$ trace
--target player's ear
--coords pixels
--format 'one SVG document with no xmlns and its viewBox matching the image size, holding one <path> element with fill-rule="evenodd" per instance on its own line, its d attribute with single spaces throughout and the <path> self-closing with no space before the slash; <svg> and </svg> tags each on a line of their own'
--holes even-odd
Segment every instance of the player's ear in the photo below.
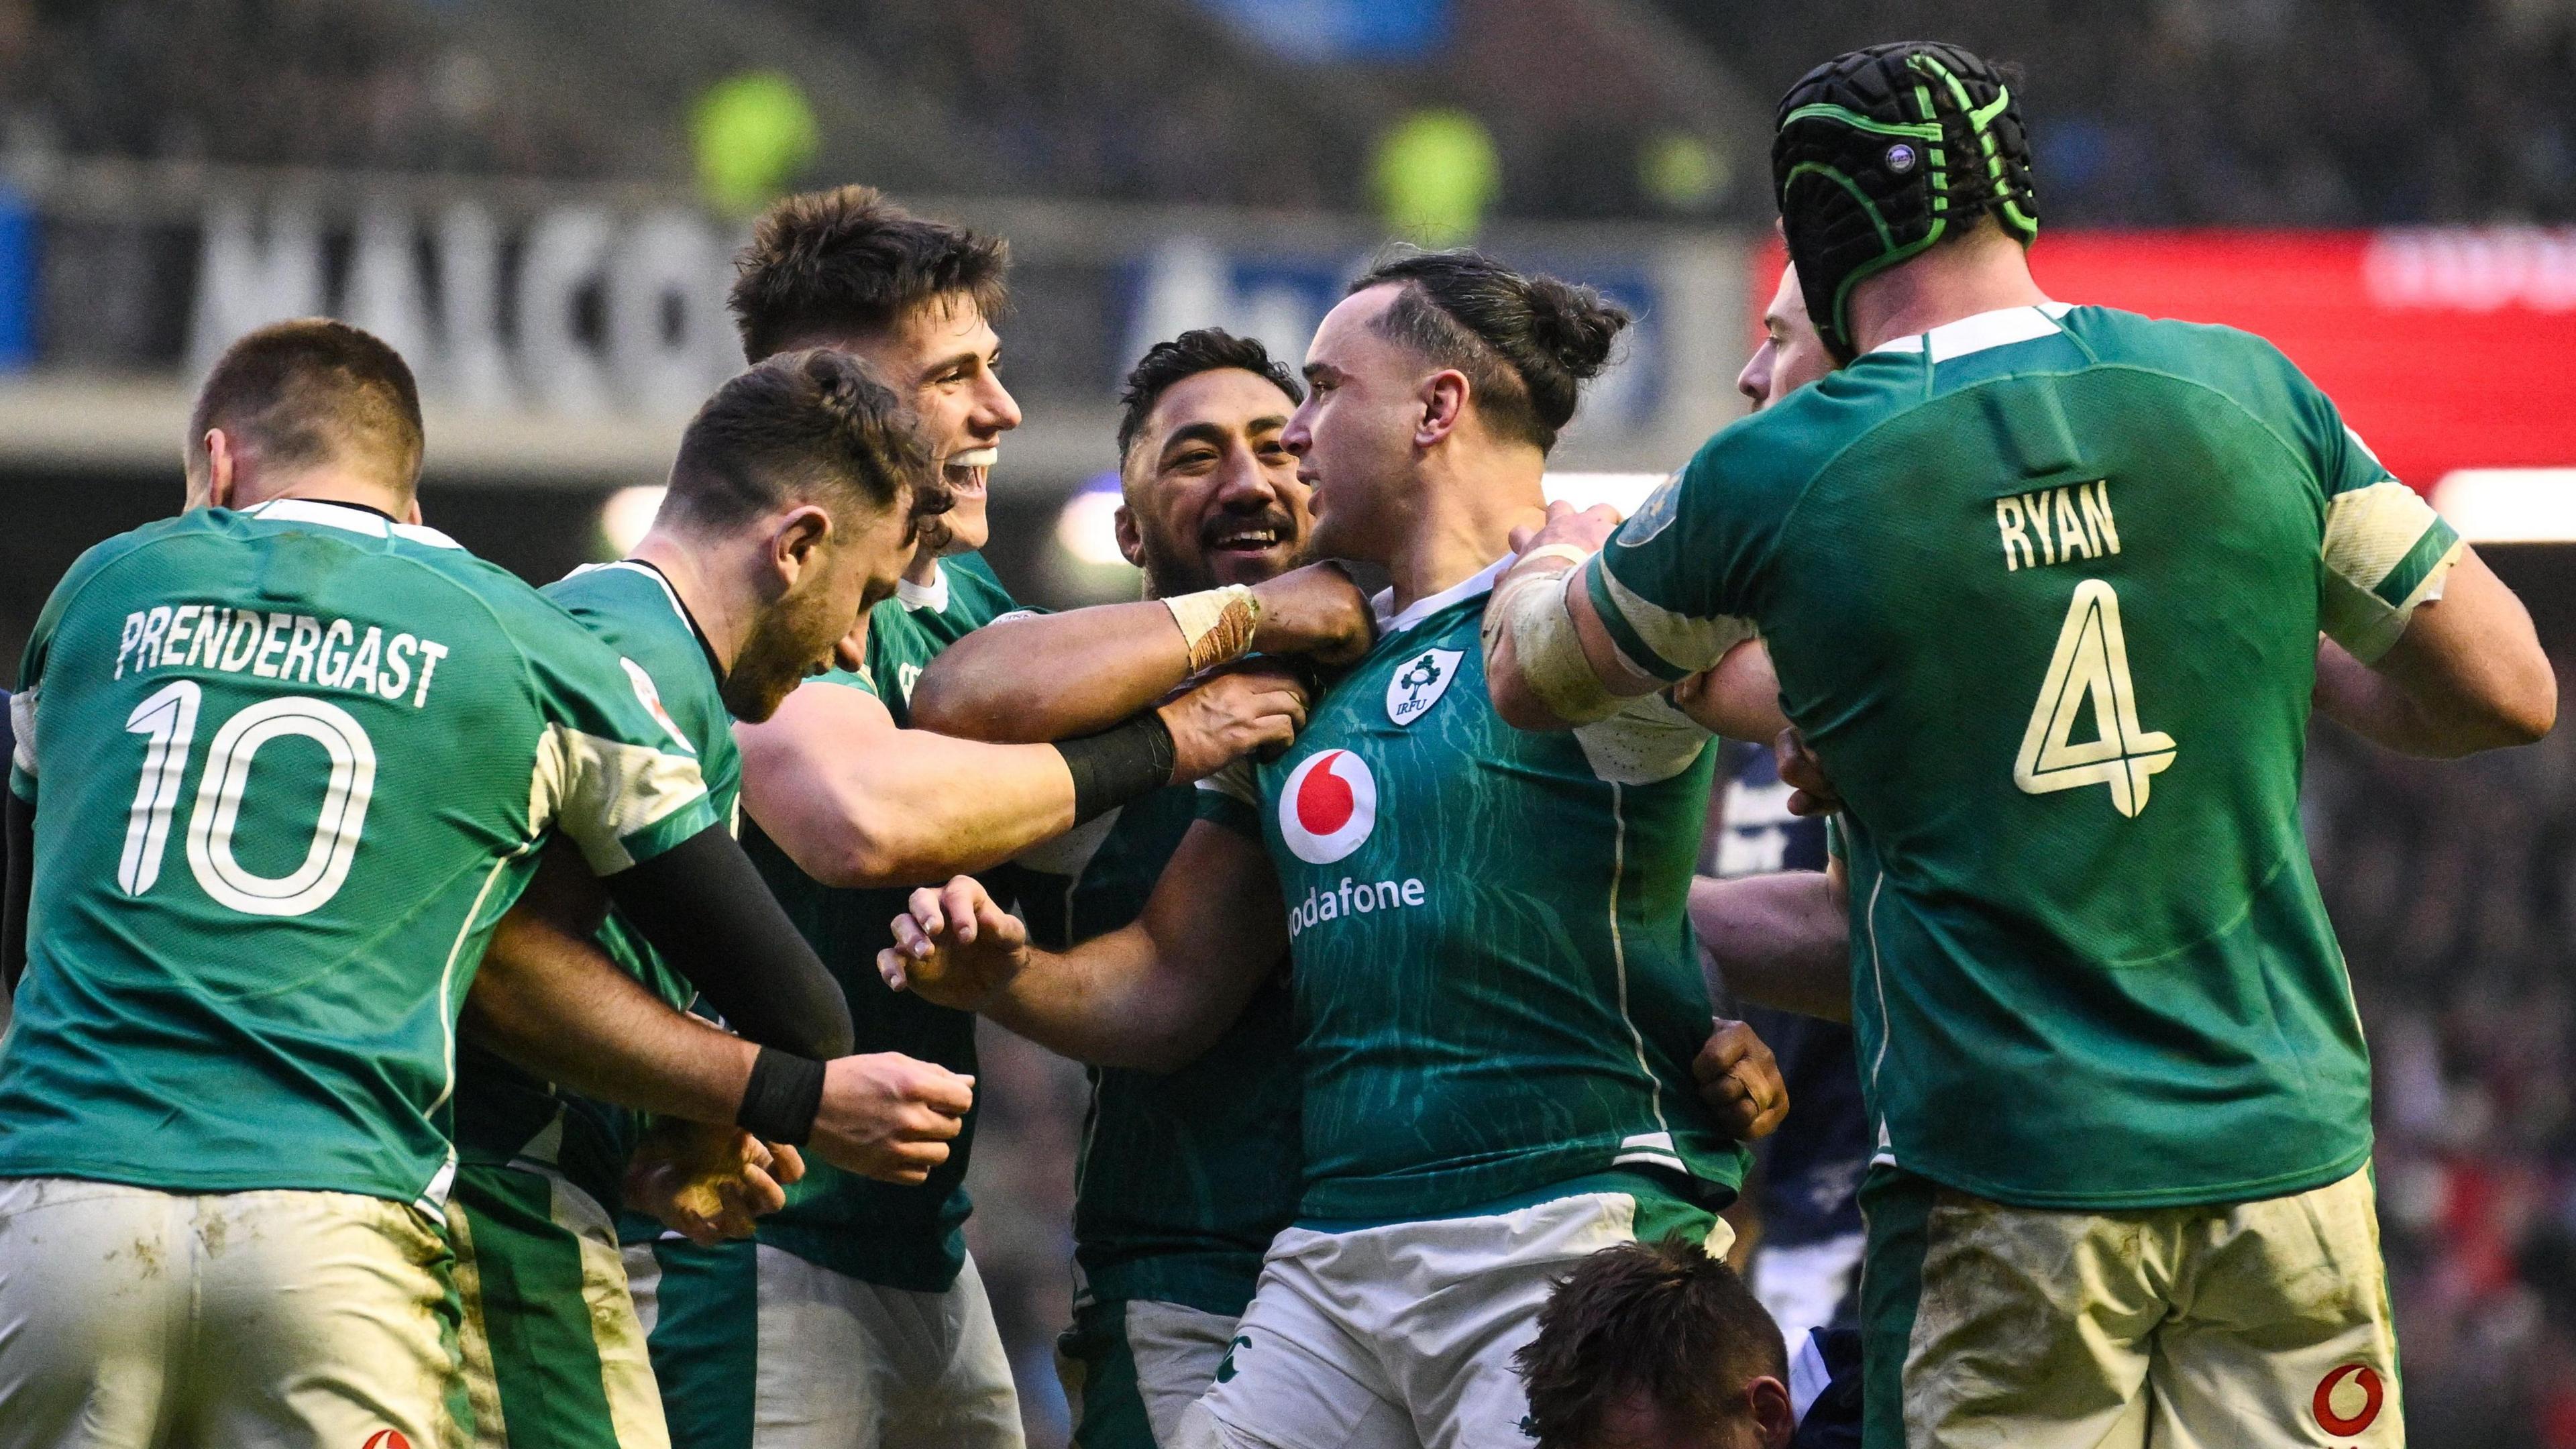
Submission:
<svg viewBox="0 0 2576 1449">
<path fill-rule="evenodd" d="M 1132 565 L 1142 567 L 1142 538 L 1130 507 L 1122 501 L 1113 514 L 1113 525 L 1117 545 L 1123 557 Z"/>
<path fill-rule="evenodd" d="M 1417 391 L 1422 412 L 1415 428 L 1414 442 L 1417 446 L 1428 447 L 1436 444 L 1453 433 L 1462 417 L 1470 392 L 1470 386 L 1465 376 L 1455 369 L 1444 369 L 1427 376 Z"/>
<path fill-rule="evenodd" d="M 816 563 L 820 551 L 830 539 L 833 530 L 829 514 L 819 506 L 806 504 L 792 509 L 779 517 L 771 533 L 771 562 L 784 584 L 792 587 L 804 572 Z"/>
<path fill-rule="evenodd" d="M 1751 1417 L 1757 1429 L 1758 1441 L 1767 1449 L 1787 1449 L 1795 1435 L 1797 1425 L 1788 1388 L 1778 1379 L 1767 1375 L 1754 1378 L 1744 1390 Z"/>
<path fill-rule="evenodd" d="M 231 438 L 222 428 L 208 428 L 201 440 L 206 459 L 202 477 L 190 477 L 187 508 L 228 506 L 234 490 L 236 461 Z"/>
</svg>

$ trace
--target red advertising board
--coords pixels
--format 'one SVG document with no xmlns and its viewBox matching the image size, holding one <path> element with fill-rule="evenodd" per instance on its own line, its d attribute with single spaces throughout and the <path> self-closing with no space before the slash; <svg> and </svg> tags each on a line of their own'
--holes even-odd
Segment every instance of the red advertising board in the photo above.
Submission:
<svg viewBox="0 0 2576 1449">
<path fill-rule="evenodd" d="M 2272 340 L 2337 401 L 2348 421 L 2400 477 L 2425 490 L 2458 467 L 2576 467 L 2576 230 L 2501 228 L 2341 232 L 2044 232 L 2032 253 L 2034 272 L 2049 294 L 2061 300 L 2243 328 Z M 1778 274 L 1775 247 L 1757 263 L 1754 291 L 1766 301 Z"/>
</svg>

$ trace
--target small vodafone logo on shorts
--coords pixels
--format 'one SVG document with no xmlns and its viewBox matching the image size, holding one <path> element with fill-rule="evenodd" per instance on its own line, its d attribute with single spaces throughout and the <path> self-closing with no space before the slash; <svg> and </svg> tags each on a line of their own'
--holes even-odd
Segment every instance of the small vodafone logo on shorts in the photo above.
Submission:
<svg viewBox="0 0 2576 1449">
<path fill-rule="evenodd" d="M 365 1440 L 362 1449 L 413 1449 L 407 1437 L 399 1429 L 385 1428 L 375 1432 Z"/>
<path fill-rule="evenodd" d="M 1376 788 L 1372 773 L 1359 757 L 1342 748 L 1322 751 L 1299 764 L 1289 775 L 1278 803 L 1278 820 L 1285 843 L 1297 858 L 1311 864 L 1330 864 L 1351 855 L 1369 837 L 1374 823 Z"/>
<path fill-rule="evenodd" d="M 2312 1409 L 2319 1426 L 2331 1436 L 2348 1437 L 2360 1434 L 2376 1420 L 2384 1403 L 2385 1387 L 2380 1375 L 2367 1364 L 2347 1363 L 2333 1369 L 2319 1381 L 2312 1400 Z"/>
</svg>

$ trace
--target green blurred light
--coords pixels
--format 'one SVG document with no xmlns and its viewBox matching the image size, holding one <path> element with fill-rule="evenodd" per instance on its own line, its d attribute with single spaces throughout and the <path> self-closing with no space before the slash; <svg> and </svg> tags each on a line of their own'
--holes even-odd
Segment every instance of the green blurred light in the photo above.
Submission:
<svg viewBox="0 0 2576 1449">
<path fill-rule="evenodd" d="M 1455 245 L 1474 239 L 1501 186 L 1500 156 L 1489 131 L 1475 116 L 1458 109 L 1418 110 L 1384 133 L 1378 143 L 1371 179 L 1388 228 L 1400 235 L 1434 247 Z"/>
<path fill-rule="evenodd" d="M 810 161 L 819 145 L 820 127 L 803 92 L 792 78 L 774 70 L 737 73 L 713 86 L 697 102 L 690 121 L 699 184 L 709 205 L 735 215 L 752 213 L 789 188 Z"/>
</svg>

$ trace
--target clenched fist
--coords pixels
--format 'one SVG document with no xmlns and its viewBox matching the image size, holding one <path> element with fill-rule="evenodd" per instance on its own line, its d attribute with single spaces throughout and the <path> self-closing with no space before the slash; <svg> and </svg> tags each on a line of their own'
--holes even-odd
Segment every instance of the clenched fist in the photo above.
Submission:
<svg viewBox="0 0 2576 1449">
<path fill-rule="evenodd" d="M 1258 653 L 1306 655 L 1326 665 L 1348 664 L 1363 656 L 1375 641 L 1375 618 L 1366 596 L 1338 563 L 1324 561 L 1295 569 L 1253 587 L 1262 610 L 1251 647 Z"/>
<path fill-rule="evenodd" d="M 961 1133 L 963 1118 L 973 1104 L 973 1078 L 898 1053 L 882 1053 L 838 1058 L 826 1064 L 823 1096 L 808 1143 L 809 1150 L 836 1166 L 864 1177 L 916 1186 L 949 1157 L 949 1143 Z"/>
</svg>

